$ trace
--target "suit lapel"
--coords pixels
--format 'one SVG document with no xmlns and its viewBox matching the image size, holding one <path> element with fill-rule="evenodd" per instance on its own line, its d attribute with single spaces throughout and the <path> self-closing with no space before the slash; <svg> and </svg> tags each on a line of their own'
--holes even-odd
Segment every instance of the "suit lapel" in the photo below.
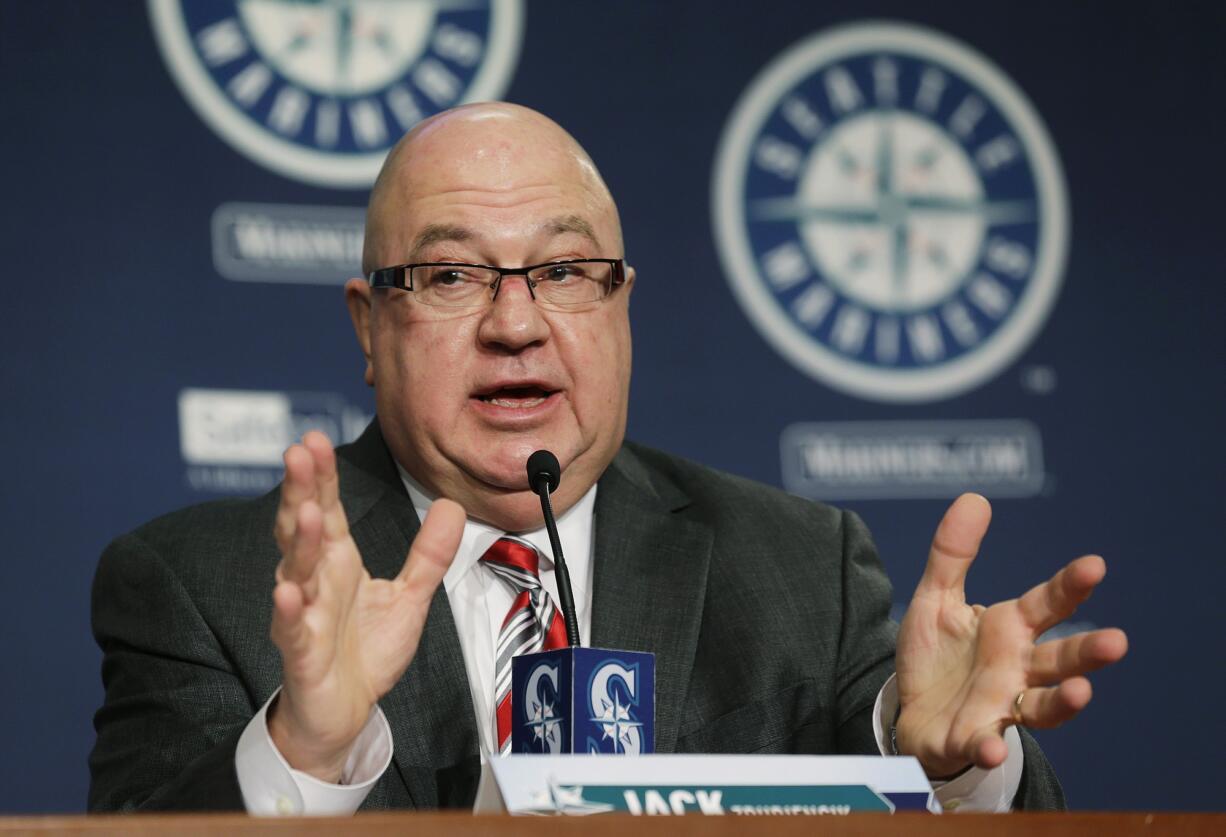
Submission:
<svg viewBox="0 0 1226 837">
<path fill-rule="evenodd" d="M 657 752 L 673 751 L 697 645 L 702 616 L 713 535 L 708 527 L 675 514 L 690 502 L 674 485 L 652 477 L 652 473 L 629 449 L 624 447 L 599 483 L 595 512 L 592 647 L 653 652 L 656 656 L 656 699 L 655 742 Z"/>
<path fill-rule="evenodd" d="M 394 762 L 416 808 L 432 808 L 456 801 L 449 786 L 473 773 L 473 791 L 479 756 L 478 737 L 463 655 L 446 592 L 440 587 L 433 599 L 415 658 L 397 684 L 380 702 L 391 727 L 394 744 Z M 389 579 L 399 573 L 420 524 L 375 422 L 355 444 L 341 453 L 354 467 L 341 466 L 344 500 L 353 536 L 372 576 Z M 440 791 L 449 798 L 440 799 Z"/>
</svg>

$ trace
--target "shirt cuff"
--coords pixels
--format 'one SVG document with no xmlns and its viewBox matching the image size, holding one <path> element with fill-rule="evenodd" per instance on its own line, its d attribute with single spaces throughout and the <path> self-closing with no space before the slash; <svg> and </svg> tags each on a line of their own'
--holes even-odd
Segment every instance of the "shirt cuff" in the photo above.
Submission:
<svg viewBox="0 0 1226 837">
<path fill-rule="evenodd" d="M 340 784 L 327 783 L 289 766 L 271 739 L 266 720 L 268 708 L 281 692 L 278 688 L 247 725 L 237 744 L 235 764 L 239 784 L 247 813 L 264 816 L 290 815 L 329 816 L 350 815 L 356 811 L 390 763 L 393 749 L 390 727 L 382 710 L 376 705 L 354 744 L 343 770 Z"/>
<path fill-rule="evenodd" d="M 1023 754 L 1020 736 L 1016 728 L 1011 726 L 1006 731 L 1004 737 L 1008 750 L 1007 758 L 999 767 L 989 770 L 973 767 L 949 781 L 933 781 L 932 785 L 936 796 L 945 811 L 960 811 L 986 813 L 1010 811 L 1020 783 L 1023 765 Z M 897 713 L 898 699 L 896 675 L 892 675 L 879 692 L 873 714 L 874 733 L 881 755 L 894 755 L 890 743 L 889 724 L 883 722 L 883 718 L 893 719 Z"/>
</svg>

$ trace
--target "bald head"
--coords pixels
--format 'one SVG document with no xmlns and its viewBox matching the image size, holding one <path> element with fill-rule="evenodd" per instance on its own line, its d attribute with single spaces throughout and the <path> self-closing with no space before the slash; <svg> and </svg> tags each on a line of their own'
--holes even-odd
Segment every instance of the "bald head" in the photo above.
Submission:
<svg viewBox="0 0 1226 837">
<path fill-rule="evenodd" d="M 452 196 L 476 205 L 508 210 L 561 191 L 576 199 L 583 211 L 550 220 L 588 236 L 607 256 L 622 256 L 623 248 L 620 224 L 613 198 L 590 157 L 571 135 L 551 119 L 531 109 L 507 103 L 479 103 L 455 108 L 425 119 L 404 136 L 390 152 L 372 190 L 368 206 L 363 257 L 364 273 L 384 266 L 411 261 L 431 243 L 467 232 L 463 227 L 441 225 L 419 213 L 428 212 L 441 196 Z M 416 236 L 404 235 L 409 228 L 418 231 Z"/>
<path fill-rule="evenodd" d="M 605 297 L 578 306 L 543 305 L 533 291 L 540 281 L 522 273 L 505 273 L 479 305 L 447 306 L 421 302 L 411 288 L 374 288 L 361 278 L 346 283 L 346 299 L 366 361 L 365 380 L 374 387 L 378 421 L 394 458 L 429 493 L 459 501 L 471 516 L 506 531 L 527 531 L 541 525 L 540 501 L 528 486 L 524 464 L 530 454 L 545 447 L 559 458 L 565 477 L 552 499 L 559 515 L 585 495 L 616 455 L 625 433 L 632 351 L 628 307 L 636 271 L 623 264 L 623 282 L 605 287 Z M 612 197 L 588 155 L 559 125 L 533 110 L 506 104 L 480 104 L 450 110 L 418 124 L 389 154 L 369 200 L 364 258 L 365 271 L 411 263 L 486 265 L 512 269 L 567 262 L 620 260 L 624 256 L 620 225 Z M 460 280 L 461 270 L 439 272 L 439 285 Z M 568 282 L 573 272 L 550 272 L 551 281 Z"/>
</svg>

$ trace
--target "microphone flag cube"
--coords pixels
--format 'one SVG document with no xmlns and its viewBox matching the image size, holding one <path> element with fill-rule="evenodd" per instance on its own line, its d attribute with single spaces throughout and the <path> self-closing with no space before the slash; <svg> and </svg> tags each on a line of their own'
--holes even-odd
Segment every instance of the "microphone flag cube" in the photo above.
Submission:
<svg viewBox="0 0 1226 837">
<path fill-rule="evenodd" d="M 571 647 L 518 656 L 512 659 L 512 753 L 645 755 L 654 752 L 654 655 L 650 653 L 579 647 Z"/>
</svg>

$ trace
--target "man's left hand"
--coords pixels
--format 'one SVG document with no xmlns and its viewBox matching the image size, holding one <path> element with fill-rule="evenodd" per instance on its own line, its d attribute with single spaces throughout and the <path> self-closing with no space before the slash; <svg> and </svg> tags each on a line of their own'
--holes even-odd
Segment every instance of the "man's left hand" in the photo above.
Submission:
<svg viewBox="0 0 1226 837">
<path fill-rule="evenodd" d="M 897 679 L 901 710 L 897 725 L 898 752 L 917 756 L 930 778 L 947 778 L 972 765 L 990 770 L 1004 762 L 1008 751 L 1002 734 L 1015 723 L 1038 728 L 1056 727 L 1075 716 L 1091 699 L 1091 687 L 1084 674 L 1119 660 L 1127 652 L 1127 638 L 1119 628 L 1095 630 L 1036 645 L 1036 639 L 1049 628 L 1071 615 L 1106 575 L 1104 559 L 1090 554 L 1074 560 L 1048 580 L 1018 598 L 988 606 L 966 604 L 963 581 L 990 523 L 991 509 L 985 498 L 967 493 L 953 503 L 937 528 L 926 567 L 901 626 L 897 650 Z"/>
</svg>

